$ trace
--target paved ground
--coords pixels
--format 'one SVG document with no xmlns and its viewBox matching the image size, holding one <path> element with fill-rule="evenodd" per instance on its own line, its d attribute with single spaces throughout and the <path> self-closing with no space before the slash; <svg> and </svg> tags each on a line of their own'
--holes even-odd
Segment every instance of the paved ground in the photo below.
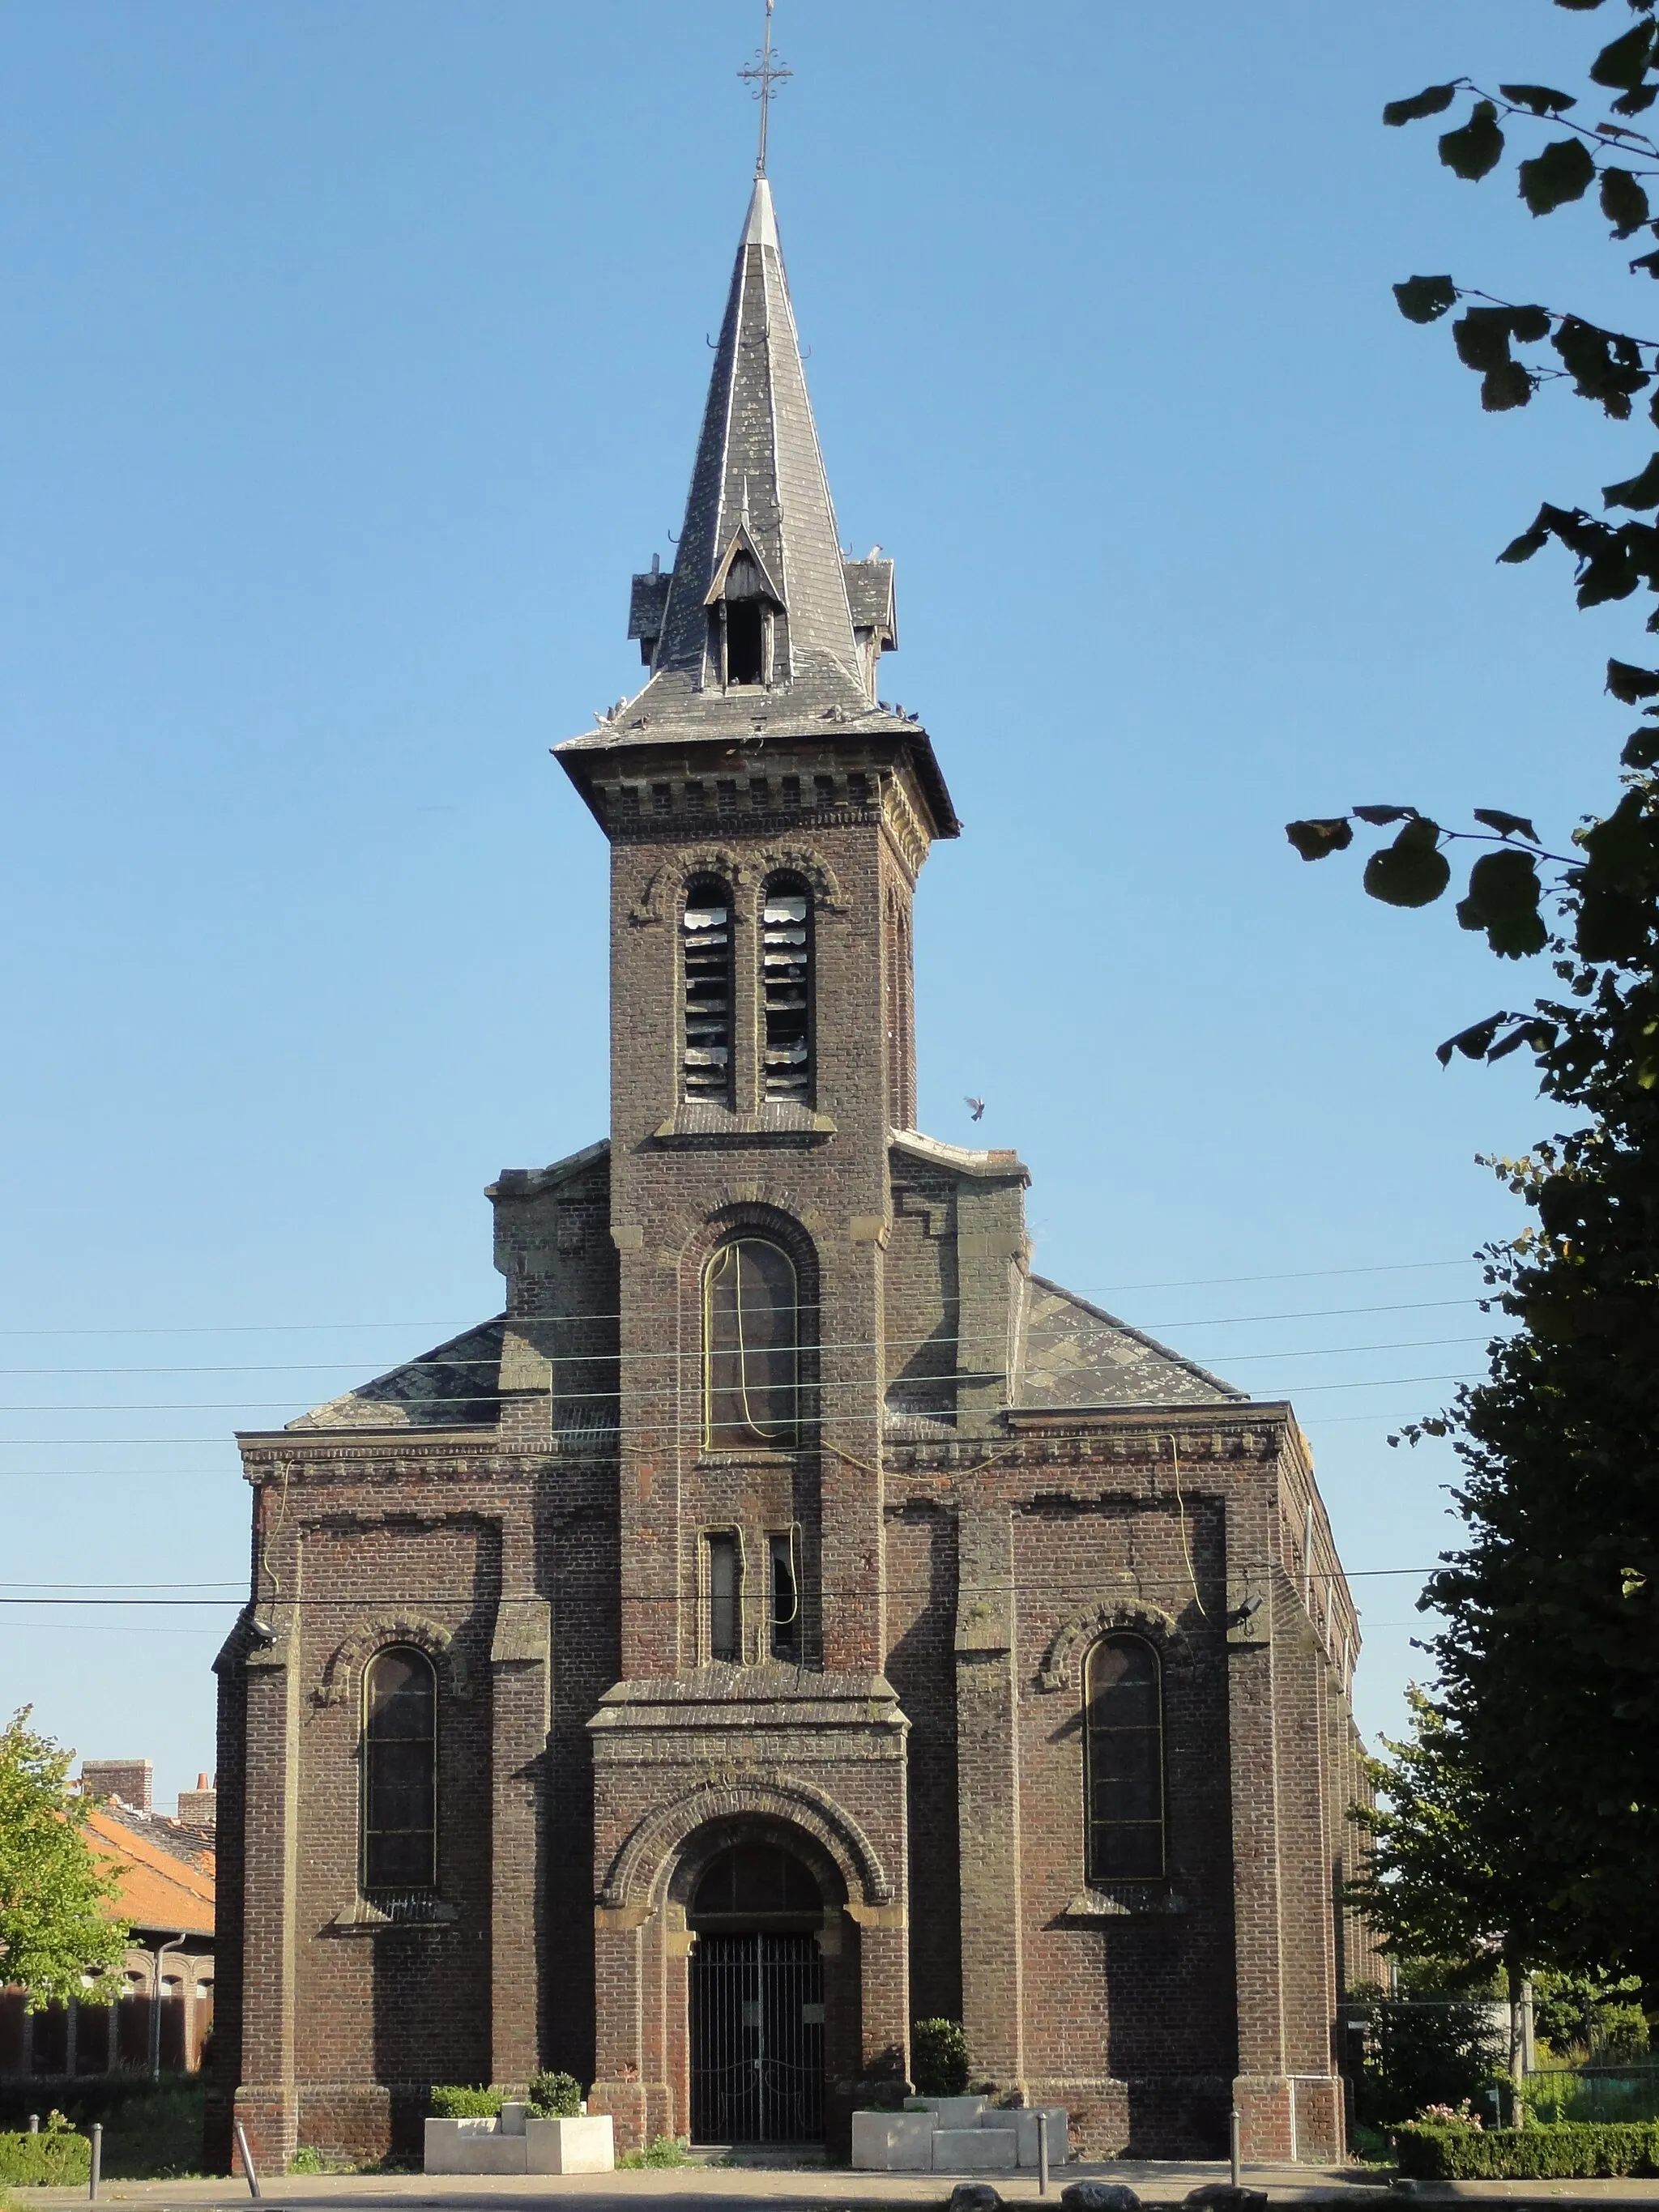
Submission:
<svg viewBox="0 0 1659 2212">
<path fill-rule="evenodd" d="M 954 2176 L 857 2172 L 817 2166 L 742 2163 L 587 2176 L 465 2179 L 408 2174 L 285 2177 L 265 2184 L 261 2212 L 508 2212 L 519 2202 L 557 2203 L 559 2212 L 620 2212 L 629 2204 L 648 2205 L 655 2212 L 711 2212 L 724 2203 L 740 2212 L 880 2212 L 942 2208 Z M 1497 2198 L 1510 2206 L 1586 2204 L 1597 2212 L 1659 2212 L 1659 2180 L 1419 2184 L 1390 2190 L 1378 2175 L 1364 2168 L 1245 2167 L 1246 2185 L 1267 2191 L 1275 2205 L 1327 2205 L 1359 2212 L 1368 2206 L 1449 2205 Z M 1106 2164 L 1078 2162 L 1054 2171 L 1049 2202 L 1055 2205 L 1066 2181 L 1085 2177 L 1127 2182 L 1150 2207 L 1176 2206 L 1192 2187 L 1227 2178 L 1225 2163 L 1120 2161 Z M 99 2202 L 157 2211 L 252 2212 L 245 2183 L 213 2179 L 159 2182 L 106 2181 Z M 23 2189 L 9 2192 L 29 2212 L 61 2212 L 87 2204 L 86 2189 Z M 1022 2172 L 989 2177 L 1006 2202 L 1023 2206 L 1038 2201 L 1036 2176 Z"/>
<path fill-rule="evenodd" d="M 654 2212 L 712 2212 L 722 2203 L 742 2212 L 877 2212 L 942 2207 L 954 2177 L 857 2172 L 817 2165 L 790 2167 L 744 2162 L 594 2176 L 466 2179 L 413 2175 L 289 2176 L 266 2183 L 261 2205 L 279 2212 L 508 2212 L 518 2201 L 556 2203 L 560 2212 L 621 2212 L 629 2204 L 649 2205 Z M 1366 2206 L 1455 2203 L 1496 2198 L 1510 2205 L 1583 2203 L 1600 2212 L 1659 2212 L 1659 2181 L 1421 2184 L 1390 2191 L 1380 2176 L 1361 2168 L 1246 2167 L 1246 2183 L 1268 2191 L 1275 2205 L 1332 2205 L 1361 2212 Z M 1121 2161 L 1071 2165 L 1053 2173 L 1049 2202 L 1054 2204 L 1066 2181 L 1085 2177 L 1127 2182 L 1151 2208 L 1178 2205 L 1188 2190 L 1228 2176 L 1224 2163 Z M 222 2179 L 104 2183 L 99 2202 L 166 2212 L 252 2210 L 245 2183 Z M 85 2189 L 19 2189 L 10 2193 L 31 2212 L 61 2212 L 87 2204 Z M 1037 2202 L 1036 2177 L 1023 2172 L 989 2177 L 1006 2202 L 1022 2206 Z"/>
</svg>

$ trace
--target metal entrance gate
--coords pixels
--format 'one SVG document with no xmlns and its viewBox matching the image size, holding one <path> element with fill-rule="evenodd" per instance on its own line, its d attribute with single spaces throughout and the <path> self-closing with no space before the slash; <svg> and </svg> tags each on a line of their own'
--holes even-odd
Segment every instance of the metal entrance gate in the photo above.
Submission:
<svg viewBox="0 0 1659 2212">
<path fill-rule="evenodd" d="M 813 1936 L 803 1934 L 702 1934 L 690 1961 L 691 2125 L 695 2141 L 714 2143 L 822 2142 L 823 2138 L 823 1985 L 822 1957 Z"/>
</svg>

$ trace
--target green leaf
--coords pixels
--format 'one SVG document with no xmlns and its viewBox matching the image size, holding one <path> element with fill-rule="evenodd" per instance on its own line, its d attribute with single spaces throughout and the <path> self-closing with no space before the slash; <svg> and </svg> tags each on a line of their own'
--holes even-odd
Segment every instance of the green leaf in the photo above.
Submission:
<svg viewBox="0 0 1659 2212">
<path fill-rule="evenodd" d="M 1630 704 L 1659 695 L 1659 672 L 1647 670 L 1613 659 L 1608 659 L 1605 690 L 1621 702 Z"/>
<path fill-rule="evenodd" d="M 1520 194 L 1534 216 L 1540 216 L 1582 197 L 1595 178 L 1595 162 L 1588 148 L 1577 137 L 1551 143 L 1539 155 L 1519 163 L 1517 173 Z"/>
<path fill-rule="evenodd" d="M 1503 810 L 1476 808 L 1472 810 L 1473 818 L 1504 836 L 1520 836 L 1535 846 L 1540 842 L 1529 818 L 1522 817 Z"/>
<path fill-rule="evenodd" d="M 1644 112 L 1659 98 L 1659 88 L 1650 85 L 1644 85 L 1622 95 L 1612 103 L 1615 112 L 1632 115 Z"/>
<path fill-rule="evenodd" d="M 1631 732 L 1621 751 L 1621 764 L 1637 769 L 1648 769 L 1659 763 L 1659 726 L 1645 725 Z"/>
<path fill-rule="evenodd" d="M 1529 403 L 1533 390 L 1532 380 L 1523 365 L 1511 361 L 1507 361 L 1486 373 L 1482 381 L 1481 396 L 1482 406 L 1487 411 L 1506 411 Z"/>
<path fill-rule="evenodd" d="M 1442 136 L 1438 143 L 1440 161 L 1460 177 L 1475 181 L 1490 173 L 1502 157 L 1504 145 L 1504 134 L 1498 125 L 1496 106 L 1489 100 L 1478 100 L 1466 125 Z"/>
<path fill-rule="evenodd" d="M 1479 372 L 1486 372 L 1510 363 L 1510 320 L 1507 307 L 1478 307 L 1468 309 L 1451 327 L 1457 355 L 1466 366 Z"/>
<path fill-rule="evenodd" d="M 1511 336 L 1517 343 L 1530 343 L 1540 342 L 1549 335 L 1553 319 L 1549 310 L 1540 306 L 1533 305 L 1511 307 L 1508 312 Z"/>
<path fill-rule="evenodd" d="M 1610 507 L 1621 507 L 1638 511 L 1659 507 L 1659 453 L 1656 453 L 1636 477 L 1602 488 L 1604 502 Z"/>
<path fill-rule="evenodd" d="M 1653 46 L 1655 27 L 1651 21 L 1644 21 L 1602 47 L 1589 68 L 1589 76 L 1596 84 L 1627 91 L 1640 86 L 1645 75 Z"/>
<path fill-rule="evenodd" d="M 1621 168 L 1609 167 L 1601 171 L 1599 196 L 1602 213 L 1613 226 L 1613 237 L 1622 240 L 1632 235 L 1651 218 L 1647 191 L 1631 172 Z"/>
<path fill-rule="evenodd" d="M 1551 511 L 1547 503 L 1529 528 L 1511 540 L 1497 557 L 1500 562 L 1516 564 L 1528 561 L 1544 547 L 1553 532 L 1549 518 Z"/>
<path fill-rule="evenodd" d="M 1544 950 L 1548 933 L 1539 910 L 1540 887 L 1533 856 L 1518 849 L 1510 848 L 1482 855 L 1472 867 L 1468 894 L 1456 906 L 1458 923 L 1467 930 L 1486 932 L 1492 951 L 1502 957 L 1518 957 Z"/>
<path fill-rule="evenodd" d="M 1443 1042 L 1437 1049 L 1436 1055 L 1443 1066 L 1448 1065 L 1454 1051 L 1473 1060 L 1484 1059 L 1503 1023 L 1510 1018 L 1507 1013 L 1498 1013 L 1469 1027 Z"/>
<path fill-rule="evenodd" d="M 1528 108 L 1535 115 L 1543 116 L 1563 112 L 1577 103 L 1576 97 L 1543 86 L 1530 84 L 1499 84 L 1499 91 L 1506 100 Z"/>
<path fill-rule="evenodd" d="M 1392 287 L 1402 314 L 1415 323 L 1426 325 L 1438 319 L 1455 303 L 1458 295 L 1456 285 L 1449 276 L 1413 277 Z"/>
<path fill-rule="evenodd" d="M 1385 903 L 1407 908 L 1423 907 L 1442 896 L 1449 880 L 1449 866 L 1438 849 L 1439 825 L 1421 817 L 1408 822 L 1393 843 L 1370 856 L 1363 878 L 1365 892 Z"/>
<path fill-rule="evenodd" d="M 1346 817 L 1296 820 L 1285 825 L 1287 837 L 1304 860 L 1316 860 L 1352 844 L 1353 830 Z"/>
<path fill-rule="evenodd" d="M 1645 270 L 1650 277 L 1659 279 L 1659 252 L 1655 252 L 1632 259 L 1628 264 L 1632 274 L 1639 270 Z"/>
<path fill-rule="evenodd" d="M 1356 807 L 1352 810 L 1355 817 L 1371 826 L 1386 826 L 1394 823 L 1418 818 L 1419 811 L 1413 807 L 1373 804 Z"/>
<path fill-rule="evenodd" d="M 1604 0 L 1554 0 L 1554 4 L 1565 9 L 1578 12 L 1587 12 L 1600 7 Z"/>
<path fill-rule="evenodd" d="M 1382 120 L 1387 126 L 1395 127 L 1441 112 L 1450 106 L 1459 88 L 1456 82 L 1428 87 L 1416 96 L 1389 102 L 1382 110 Z"/>
</svg>

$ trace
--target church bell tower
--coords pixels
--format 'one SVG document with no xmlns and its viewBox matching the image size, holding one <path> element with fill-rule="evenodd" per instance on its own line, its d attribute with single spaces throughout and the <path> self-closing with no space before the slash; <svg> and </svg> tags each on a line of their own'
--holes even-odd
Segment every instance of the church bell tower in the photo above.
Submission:
<svg viewBox="0 0 1659 2212">
<path fill-rule="evenodd" d="M 927 732 L 877 697 L 879 657 L 896 644 L 891 562 L 842 551 L 807 392 L 769 181 L 756 181 L 733 270 L 674 566 L 634 577 L 629 629 L 650 675 L 641 692 L 555 751 L 612 846 L 611 1228 L 620 1273 L 621 1680 L 593 1721 L 602 1889 L 609 1830 L 624 1835 L 653 1792 L 712 1767 L 748 1775 L 760 1834 L 770 1790 L 795 1792 L 815 1767 L 839 1807 L 860 1803 L 887 1838 L 884 1900 L 857 1899 L 865 1954 L 862 2050 L 843 2055 L 845 2076 L 904 2069 L 904 1717 L 887 1682 L 881 1452 L 892 1133 L 915 1121 L 911 944 L 915 884 L 932 841 L 959 830 Z M 602 2094 L 649 2105 L 648 2085 L 612 2079 Z"/>
</svg>

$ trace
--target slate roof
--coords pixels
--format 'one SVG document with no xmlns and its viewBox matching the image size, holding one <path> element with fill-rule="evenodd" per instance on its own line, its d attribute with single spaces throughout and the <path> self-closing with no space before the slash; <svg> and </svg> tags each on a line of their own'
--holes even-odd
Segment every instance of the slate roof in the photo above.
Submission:
<svg viewBox="0 0 1659 2212">
<path fill-rule="evenodd" d="M 499 1316 L 285 1425 L 289 1431 L 369 1428 L 491 1425 L 499 1419 L 499 1373 L 505 1318 Z"/>
<path fill-rule="evenodd" d="M 1044 1278 L 1033 1274 L 1025 1283 L 1022 1364 L 1015 1404 L 1024 1409 L 1236 1403 L 1248 1395 L 1124 1322 Z"/>
<path fill-rule="evenodd" d="M 890 562 L 845 559 L 814 422 L 768 179 L 757 179 L 736 258 L 672 575 L 635 578 L 628 623 L 630 636 L 660 635 L 653 673 L 641 692 L 612 709 L 597 727 L 554 748 L 579 787 L 585 787 L 592 754 L 641 744 L 733 744 L 764 735 L 897 738 L 908 746 L 940 836 L 956 836 L 960 828 L 926 732 L 917 721 L 870 698 L 854 632 L 856 623 L 896 636 Z M 783 653 L 772 686 L 702 687 L 709 591 L 739 531 L 746 533 L 783 603 Z"/>
</svg>

